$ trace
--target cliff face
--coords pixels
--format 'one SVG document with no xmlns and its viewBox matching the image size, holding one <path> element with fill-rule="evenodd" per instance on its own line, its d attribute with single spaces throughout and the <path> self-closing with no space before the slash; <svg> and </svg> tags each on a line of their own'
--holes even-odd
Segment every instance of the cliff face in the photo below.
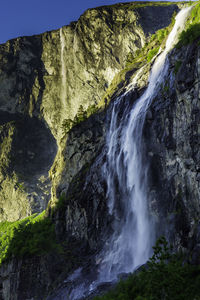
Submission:
<svg viewBox="0 0 200 300">
<path fill-rule="evenodd" d="M 93 254 L 101 248 L 112 231 L 112 217 L 108 214 L 107 203 L 107 185 L 103 171 L 107 151 L 106 144 L 106 135 L 111 117 L 113 103 L 117 100 L 114 95 L 109 105 L 78 124 L 66 134 L 63 124 L 66 120 L 74 118 L 81 106 L 86 109 L 93 104 L 98 105 L 115 74 L 125 67 L 128 53 L 133 54 L 148 41 L 148 36 L 169 24 L 174 11 L 178 10 L 177 5 L 163 6 L 151 6 L 135 8 L 130 4 L 87 10 L 78 21 L 57 31 L 49 32 L 39 36 L 19 38 L 8 42 L 0 47 L 1 62 L 0 67 L 0 184 L 0 220 L 16 220 L 35 212 L 41 212 L 49 202 L 47 212 L 55 224 L 56 236 L 59 241 L 67 243 L 65 254 L 51 254 L 15 259 L 3 264 L 0 271 L 0 281 L 1 299 L 8 300 L 43 299 L 52 293 L 55 288 L 64 288 L 70 283 L 66 281 L 67 274 L 80 265 L 84 265 L 86 274 L 88 265 L 95 265 Z M 200 139 L 199 117 L 200 113 L 199 100 L 200 56 L 198 43 L 174 50 L 169 55 L 169 71 L 165 79 L 165 83 L 149 108 L 144 128 L 143 142 L 150 166 L 149 179 L 150 209 L 157 227 L 157 235 L 165 234 L 177 248 L 190 249 L 194 263 L 198 261 L 200 244 L 199 220 L 200 156 L 199 147 Z M 135 101 L 143 92 L 146 86 L 151 63 L 146 66 L 138 81 L 138 89 L 124 97 L 119 106 L 118 124 L 124 111 L 129 111 Z M 125 89 L 119 84 L 116 94 L 122 94 Z M 63 202 L 55 207 L 56 200 L 63 197 Z M 68 252 L 73 251 L 73 256 Z"/>
<path fill-rule="evenodd" d="M 151 205 L 158 222 L 161 231 L 157 234 L 163 233 L 171 238 L 177 247 L 184 246 L 186 249 L 199 248 L 199 216 L 200 212 L 199 201 L 200 182 L 199 181 L 199 164 L 200 154 L 199 145 L 200 141 L 199 128 L 200 106 L 199 97 L 200 85 L 199 47 L 196 42 L 192 45 L 183 47 L 182 49 L 174 49 L 169 57 L 170 71 L 166 79 L 161 93 L 155 99 L 149 111 L 144 133 L 144 138 L 148 137 L 147 150 L 150 161 L 150 183 L 150 192 L 152 195 L 152 201 Z"/>
<path fill-rule="evenodd" d="M 68 119 L 73 119 L 82 104 L 84 110 L 89 106 L 99 102 L 116 73 L 124 68 L 128 53 L 133 53 L 144 45 L 148 36 L 160 28 L 167 26 L 170 22 L 173 12 L 178 9 L 176 5 L 157 7 L 142 7 L 135 10 L 132 4 L 98 8 L 86 11 L 77 22 L 56 31 L 45 33 L 39 36 L 17 38 L 0 46 L 0 98 L 1 154 L 0 179 L 1 184 L 0 197 L 0 205 L 1 209 L 0 220 L 15 220 L 44 209 L 49 201 L 52 185 L 52 201 L 57 200 L 57 185 L 61 182 L 66 181 L 62 174 L 73 165 L 71 179 L 74 174 L 80 170 L 83 164 L 79 159 L 81 153 L 74 147 L 74 163 L 68 166 L 63 155 L 67 142 L 63 132 L 63 122 Z"/>
</svg>

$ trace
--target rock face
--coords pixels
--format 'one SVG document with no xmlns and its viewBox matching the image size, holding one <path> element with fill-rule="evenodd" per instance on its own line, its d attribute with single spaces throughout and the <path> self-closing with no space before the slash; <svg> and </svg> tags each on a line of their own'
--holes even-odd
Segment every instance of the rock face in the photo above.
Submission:
<svg viewBox="0 0 200 300">
<path fill-rule="evenodd" d="M 173 242 L 177 248 L 181 246 L 187 249 L 195 247 L 199 242 L 199 225 L 200 205 L 199 201 L 200 197 L 199 167 L 200 157 L 200 151 L 199 147 L 200 141 L 199 128 L 200 106 L 199 96 L 200 86 L 199 45 L 195 44 L 179 49 L 174 49 L 169 57 L 170 72 L 165 80 L 165 85 L 160 93 L 154 101 L 149 111 L 144 134 L 145 140 L 148 136 L 147 151 L 150 161 L 150 192 L 152 195 L 152 200 L 151 207 L 157 219 L 160 229 L 158 235 L 162 233 L 169 237 Z"/>
<path fill-rule="evenodd" d="M 0 155 L 1 159 L 0 176 L 1 188 L 0 192 L 1 220 L 15 220 L 32 213 L 44 210 L 50 197 L 49 192 L 50 182 L 48 176 L 48 171 L 52 164 L 57 150 L 56 142 L 51 133 L 44 123 L 37 118 L 33 117 L 32 118 L 18 114 L 11 114 L 2 112 L 1 117 L 2 115 L 1 122 L 4 124 L 0 125 L 1 146 Z"/>
<path fill-rule="evenodd" d="M 94 254 L 102 247 L 110 233 L 112 220 L 107 211 L 107 187 L 103 174 L 103 167 L 107 150 L 105 144 L 107 126 L 111 116 L 111 108 L 114 96 L 109 106 L 73 127 L 69 133 L 63 132 L 63 122 L 68 119 L 73 119 L 81 105 L 84 109 L 99 102 L 116 73 L 125 67 L 127 55 L 142 47 L 150 35 L 159 29 L 169 25 L 173 12 L 178 10 L 177 5 L 163 6 L 153 6 L 136 8 L 131 3 L 108 7 L 103 7 L 86 11 L 79 20 L 59 30 L 38 36 L 20 38 L 8 42 L 0 47 L 0 159 L 0 220 L 16 220 L 33 213 L 42 211 L 48 205 L 47 212 L 54 222 L 57 239 L 70 245 L 75 243 L 74 250 L 80 261 L 70 265 L 72 258 L 62 254 L 20 259 L 14 259 L 9 263 L 2 266 L 0 272 L 0 300 L 23 300 L 27 299 L 42 300 L 51 294 L 54 288 L 63 287 L 68 273 L 78 266 L 90 264 Z M 143 134 L 143 140 L 149 163 L 149 192 L 151 196 L 150 209 L 158 228 L 157 235 L 164 234 L 172 241 L 177 248 L 190 249 L 194 263 L 199 260 L 200 238 L 200 228 L 198 223 L 200 211 L 199 197 L 200 185 L 199 165 L 200 157 L 200 129 L 199 125 L 200 117 L 200 59 L 199 44 L 194 44 L 181 49 L 174 49 L 169 55 L 169 71 L 164 84 L 148 111 Z M 125 99 L 119 109 L 127 109 L 144 90 L 147 82 L 145 71 L 138 84 L 140 88 Z M 63 203 L 55 209 L 56 201 L 63 197 Z M 149 65 L 145 68 L 148 74 Z"/>
<path fill-rule="evenodd" d="M 170 23 L 173 12 L 179 8 L 175 5 L 141 8 L 135 9 L 133 4 L 126 4 L 87 10 L 78 21 L 59 30 L 45 33 L 39 36 L 17 38 L 0 46 L 0 95 L 1 137 L 1 152 L 0 181 L 1 185 L 0 196 L 0 220 L 15 220 L 45 208 L 52 190 L 52 201 L 56 201 L 58 195 L 57 186 L 65 180 L 62 175 L 68 167 L 69 179 L 80 170 L 84 162 L 79 161 L 79 156 L 83 154 L 77 148 L 66 150 L 67 139 L 63 133 L 62 124 L 67 119 L 73 119 L 81 104 L 85 110 L 89 105 L 98 103 L 116 73 L 124 68 L 129 51 L 133 53 L 145 43 L 149 34 L 153 33 L 158 29 L 166 26 Z M 67 167 L 64 155 L 66 151 L 74 151 L 74 158 Z M 37 133 L 32 132 L 32 125 L 37 123 Z M 34 136 L 30 146 L 26 147 L 32 135 Z M 86 142 L 88 138 L 84 137 L 80 143 Z M 87 153 L 85 162 L 90 158 Z M 66 182 L 66 187 L 62 186 L 64 190 L 70 182 Z M 159 22 L 154 21 L 160 16 Z M 39 163 L 45 159 L 45 163 Z M 50 177 L 48 174 L 51 168 Z"/>
</svg>

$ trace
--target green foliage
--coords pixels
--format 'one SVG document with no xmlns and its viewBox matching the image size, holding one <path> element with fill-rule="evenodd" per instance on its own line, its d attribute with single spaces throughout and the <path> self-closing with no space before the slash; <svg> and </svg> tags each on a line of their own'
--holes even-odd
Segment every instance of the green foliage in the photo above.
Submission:
<svg viewBox="0 0 200 300">
<path fill-rule="evenodd" d="M 147 267 L 142 269 L 139 273 L 130 275 L 128 279 L 119 283 L 114 290 L 112 290 L 102 297 L 95 297 L 96 300 L 135 300 L 159 300 L 163 299 L 168 300 L 190 300 L 199 299 L 200 291 L 200 266 L 194 266 L 184 263 L 180 256 L 171 253 L 171 250 L 167 242 L 163 236 L 157 242 L 154 248 L 154 253 L 152 257 L 148 262 Z"/>
<path fill-rule="evenodd" d="M 40 255 L 54 250 L 59 252 L 62 248 L 56 243 L 55 236 L 54 227 L 50 219 L 45 216 L 45 211 L 39 215 L 35 214 L 22 220 L 14 222 L 4 222 L 0 223 L 0 263 L 1 263 L 10 259 L 13 257 L 22 257 L 32 255 Z"/>
<path fill-rule="evenodd" d="M 199 23 L 200 21 L 200 3 L 198 0 L 198 4 L 197 2 L 193 9 L 190 16 L 190 22 L 194 23 L 192 24 Z"/>
<path fill-rule="evenodd" d="M 88 106 L 88 107 L 85 111 L 82 105 L 81 104 L 78 110 L 78 111 L 73 120 L 71 119 L 65 119 L 63 122 L 62 126 L 63 132 L 64 134 L 69 132 L 71 129 L 71 128 L 84 121 L 88 118 L 93 114 L 97 112 L 98 110 L 98 106 L 97 106 L 95 104 Z"/>
<path fill-rule="evenodd" d="M 190 44 L 195 41 L 195 40 L 200 39 L 200 3 L 197 3 L 192 10 L 191 14 L 186 24 L 186 29 L 180 34 L 179 41 L 176 47 L 179 48 L 186 45 Z"/>
<path fill-rule="evenodd" d="M 82 105 L 81 104 L 76 115 L 74 118 L 74 124 L 79 124 L 79 123 L 84 121 L 84 119 L 85 121 L 87 117 L 87 113 L 84 109 Z"/>
<path fill-rule="evenodd" d="M 145 63 L 150 62 L 150 61 L 158 52 L 160 47 L 164 46 L 168 35 L 173 27 L 173 26 L 175 22 L 175 17 L 176 13 L 174 13 L 172 17 L 172 19 L 171 24 L 167 27 L 159 30 L 154 34 L 152 35 L 147 44 L 145 44 L 143 48 L 137 50 L 133 53 L 129 52 L 126 59 L 126 64 L 124 69 L 122 70 L 117 74 L 116 74 L 108 88 L 106 92 L 101 100 L 98 104 L 99 109 L 100 108 L 105 107 L 105 98 L 108 104 L 110 100 L 114 93 L 115 93 L 118 86 L 123 84 L 127 81 L 126 76 L 128 72 L 132 72 L 132 70 L 141 68 Z M 145 3 L 139 4 L 146 6 L 148 2 L 143 2 Z M 158 1 L 156 4 L 160 5 Z M 130 4 L 127 5 L 130 6 Z"/>
<path fill-rule="evenodd" d="M 173 14 L 172 21 L 172 22 L 168 27 L 164 28 L 163 28 L 159 30 L 154 34 L 152 34 L 150 41 L 151 42 L 156 40 L 158 44 L 161 44 L 163 41 L 168 35 L 171 29 L 174 24 L 175 20 L 175 14 Z"/>
<path fill-rule="evenodd" d="M 188 25 L 190 26 L 186 29 L 188 30 L 183 31 L 180 35 L 180 40 L 177 46 L 178 47 L 190 44 L 194 41 L 198 39 L 199 37 L 200 39 L 200 23 L 198 24 L 194 24 Z"/>
<path fill-rule="evenodd" d="M 155 48 L 149 51 L 147 55 L 147 61 L 150 62 L 154 56 L 158 53 L 159 49 L 159 47 Z"/>
<path fill-rule="evenodd" d="M 172 19 L 171 23 L 168 27 L 160 29 L 161 30 L 156 31 L 156 33 L 152 35 L 150 39 L 148 44 L 145 45 L 142 49 L 138 49 L 133 56 L 133 52 L 131 52 L 127 55 L 127 59 L 126 66 L 127 67 L 137 62 L 142 62 L 140 61 L 147 62 L 145 61 L 150 62 L 153 57 L 158 53 L 160 46 L 164 46 L 165 40 L 166 42 L 167 37 L 171 30 L 175 22 L 175 14 L 176 16 L 175 12 L 172 17 Z"/>
<path fill-rule="evenodd" d="M 95 104 L 88 106 L 88 107 L 86 111 L 87 113 L 87 118 L 91 117 L 90 116 L 98 111 L 98 106 L 97 106 Z"/>
<path fill-rule="evenodd" d="M 161 29 L 156 32 L 156 36 L 158 40 L 160 43 L 166 38 L 169 33 L 168 29 L 166 28 L 162 29 Z"/>
<path fill-rule="evenodd" d="M 73 126 L 74 125 L 74 121 L 70 119 L 65 119 L 62 124 L 62 127 L 63 133 L 68 133 Z"/>
</svg>

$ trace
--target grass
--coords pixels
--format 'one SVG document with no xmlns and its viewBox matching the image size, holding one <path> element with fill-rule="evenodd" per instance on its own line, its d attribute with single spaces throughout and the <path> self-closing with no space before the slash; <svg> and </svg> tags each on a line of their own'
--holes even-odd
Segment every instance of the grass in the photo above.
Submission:
<svg viewBox="0 0 200 300">
<path fill-rule="evenodd" d="M 47 253 L 51 251 L 61 251 L 62 249 L 60 245 L 56 241 L 55 235 L 54 226 L 49 218 L 45 217 L 45 211 L 39 215 L 35 214 L 31 216 L 21 220 L 13 222 L 0 222 L 0 263 L 10 260 L 13 257 L 21 257 L 33 255 L 41 255 Z"/>
<path fill-rule="evenodd" d="M 120 281 L 116 288 L 110 291 L 103 296 L 93 298 L 97 300 L 159 300 L 163 299 L 168 300 L 200 300 L 200 266 L 194 266 L 184 262 L 184 258 L 180 255 L 170 254 L 170 250 L 164 237 L 161 237 L 157 242 L 154 248 L 154 254 L 148 262 L 147 267 L 142 269 L 139 273 L 130 275 L 128 279 L 124 281 Z"/>
</svg>

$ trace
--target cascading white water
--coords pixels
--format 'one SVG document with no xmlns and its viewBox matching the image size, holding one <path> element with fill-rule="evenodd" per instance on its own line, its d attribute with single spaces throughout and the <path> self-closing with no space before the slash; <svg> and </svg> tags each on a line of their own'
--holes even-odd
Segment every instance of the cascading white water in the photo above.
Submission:
<svg viewBox="0 0 200 300">
<path fill-rule="evenodd" d="M 125 94 L 115 100 L 112 111 L 110 126 L 107 136 L 107 164 L 103 167 L 108 187 L 107 195 L 109 199 L 108 205 L 110 214 L 114 217 L 113 229 L 113 233 L 111 237 L 108 241 L 99 257 L 96 258 L 99 264 L 99 275 L 98 279 L 92 282 L 92 274 L 82 275 L 82 269 L 76 270 L 67 280 L 72 287 L 59 290 L 54 296 L 48 298 L 48 300 L 77 300 L 87 296 L 102 282 L 111 281 L 115 280 L 120 273 L 125 273 L 132 272 L 139 265 L 145 263 L 151 254 L 151 249 L 154 242 L 154 226 L 148 211 L 148 183 L 147 178 L 148 166 L 143 157 L 142 131 L 147 110 L 152 100 L 156 94 L 168 71 L 167 54 L 173 47 L 177 40 L 179 32 L 183 29 L 184 24 L 191 7 L 183 9 L 178 13 L 174 27 L 168 37 L 164 51 L 160 53 L 154 63 L 149 79 L 148 87 L 143 95 L 136 101 L 130 112 L 126 108 L 122 114 L 120 111 L 122 101 L 133 92 L 138 80 L 142 73 L 142 68 L 138 71 L 133 81 L 127 88 Z M 63 61 L 64 43 L 64 38 L 60 30 L 61 46 L 61 61 Z M 66 74 L 64 65 L 62 62 L 63 86 Z"/>
<path fill-rule="evenodd" d="M 61 61 L 61 81 L 62 79 L 61 86 L 61 97 L 62 109 L 65 109 L 66 105 L 66 81 L 67 83 L 66 76 L 66 66 L 64 58 L 65 40 L 63 32 L 63 28 L 60 28 L 60 37 L 61 51 L 60 55 Z"/>
<path fill-rule="evenodd" d="M 143 155 L 142 133 L 146 112 L 151 102 L 163 80 L 168 69 L 168 64 L 166 60 L 167 54 L 173 47 L 177 40 L 179 32 L 182 30 L 186 19 L 191 8 L 183 8 L 177 15 L 175 24 L 171 32 L 168 37 L 164 51 L 160 53 L 155 61 L 150 74 L 148 87 L 143 95 L 138 99 L 130 112 L 124 111 L 123 116 L 119 116 L 119 104 L 130 91 L 134 89 L 137 80 L 131 85 L 126 93 L 115 101 L 112 112 L 110 127 L 107 137 L 107 145 L 108 149 L 107 160 L 105 171 L 108 187 L 107 195 L 109 200 L 109 213 L 114 216 L 113 234 L 99 257 L 103 257 L 100 267 L 99 282 L 106 281 L 111 281 L 117 278 L 120 273 L 126 273 L 131 272 L 138 266 L 145 263 L 151 254 L 152 248 L 154 241 L 154 226 L 148 211 L 148 184 L 147 179 L 148 165 L 144 162 Z"/>
</svg>

